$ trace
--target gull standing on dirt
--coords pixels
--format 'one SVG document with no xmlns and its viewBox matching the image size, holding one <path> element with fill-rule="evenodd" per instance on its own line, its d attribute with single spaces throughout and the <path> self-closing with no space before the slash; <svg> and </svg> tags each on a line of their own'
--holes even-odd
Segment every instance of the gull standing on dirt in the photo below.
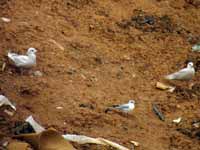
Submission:
<svg viewBox="0 0 200 150">
<path fill-rule="evenodd" d="M 194 75 L 195 75 L 195 70 L 193 66 L 193 64 L 194 63 L 190 62 L 188 63 L 186 68 L 182 69 L 179 71 L 169 75 L 165 76 L 165 79 L 170 80 L 191 80 Z"/>
<path fill-rule="evenodd" d="M 115 105 L 111 107 L 106 109 L 105 112 L 108 113 L 106 112 L 113 110 L 111 109 L 116 109 L 124 112 L 127 113 L 133 110 L 134 110 L 135 106 L 135 101 L 133 100 L 129 100 L 129 102 L 125 104 L 119 105 Z"/>
<path fill-rule="evenodd" d="M 30 68 L 36 65 L 36 54 L 34 54 L 38 51 L 34 48 L 30 48 L 26 51 L 28 52 L 26 54 L 28 55 L 21 55 L 14 53 L 8 52 L 8 58 L 13 62 L 16 67 L 21 68 Z"/>
</svg>

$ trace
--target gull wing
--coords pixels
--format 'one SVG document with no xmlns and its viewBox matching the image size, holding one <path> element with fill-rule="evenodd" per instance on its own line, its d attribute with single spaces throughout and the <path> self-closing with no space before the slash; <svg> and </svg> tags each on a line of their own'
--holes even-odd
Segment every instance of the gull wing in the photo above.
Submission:
<svg viewBox="0 0 200 150">
<path fill-rule="evenodd" d="M 30 58 L 28 56 L 15 54 L 14 53 L 8 57 L 15 63 L 15 65 L 19 67 L 19 66 L 23 66 L 30 62 Z"/>
<path fill-rule="evenodd" d="M 189 79 L 192 73 L 192 70 L 188 68 L 185 68 L 179 71 L 174 73 L 167 76 L 166 77 L 166 78 L 171 80 L 176 79 L 187 79 L 188 78 Z"/>
<path fill-rule="evenodd" d="M 120 105 L 114 108 L 121 109 L 128 109 L 129 108 L 129 104 L 124 104 Z"/>
</svg>

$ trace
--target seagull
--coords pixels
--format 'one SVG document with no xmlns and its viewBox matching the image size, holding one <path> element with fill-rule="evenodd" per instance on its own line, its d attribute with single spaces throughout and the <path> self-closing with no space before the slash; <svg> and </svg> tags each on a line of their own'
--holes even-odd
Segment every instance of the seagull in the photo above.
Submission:
<svg viewBox="0 0 200 150">
<path fill-rule="evenodd" d="M 36 54 L 34 54 L 38 51 L 34 48 L 30 48 L 26 51 L 28 52 L 26 54 L 28 55 L 21 55 L 14 53 L 8 52 L 8 57 L 13 63 L 17 68 L 30 68 L 36 65 Z"/>
<path fill-rule="evenodd" d="M 105 112 L 106 113 L 109 111 L 113 110 L 111 109 L 116 109 L 124 112 L 127 113 L 133 110 L 134 110 L 135 106 L 135 101 L 133 100 L 129 100 L 129 102 L 125 104 L 119 105 L 115 105 L 106 109 Z"/>
<path fill-rule="evenodd" d="M 170 80 L 191 80 L 194 75 L 195 75 L 195 70 L 193 66 L 193 64 L 194 63 L 190 62 L 188 63 L 186 68 L 182 69 L 179 71 L 169 75 L 165 76 L 165 79 Z"/>
</svg>

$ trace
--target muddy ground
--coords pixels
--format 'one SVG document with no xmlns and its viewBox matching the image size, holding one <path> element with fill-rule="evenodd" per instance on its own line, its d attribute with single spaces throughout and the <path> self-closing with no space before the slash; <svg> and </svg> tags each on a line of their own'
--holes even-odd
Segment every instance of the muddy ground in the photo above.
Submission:
<svg viewBox="0 0 200 150">
<path fill-rule="evenodd" d="M 200 53 L 191 52 L 192 45 L 200 42 L 200 0 L 194 0 L 81 0 L 0 0 L 0 17 L 9 17 L 12 22 L 6 23 L 0 20 L 0 53 L 1 65 L 6 62 L 6 69 L 0 72 L 0 93 L 5 95 L 17 105 L 17 113 L 8 119 L 7 125 L 1 124 L 0 131 L 12 136 L 11 128 L 14 122 L 23 120 L 31 114 L 44 128 L 53 127 L 62 132 L 81 134 L 93 137 L 103 137 L 131 148 L 129 141 L 134 140 L 140 142 L 141 146 L 135 149 L 142 150 L 200 150 L 200 144 L 198 133 L 200 129 L 192 127 L 192 122 L 200 119 L 200 106 L 199 102 L 200 96 Z M 6 55 L 9 50 L 24 54 L 29 46 L 38 49 L 37 58 L 37 66 L 32 71 L 40 70 L 43 74 L 42 78 L 30 74 L 21 74 L 9 64 Z M 172 82 L 168 83 L 179 87 L 172 93 L 158 90 L 154 87 L 157 81 L 165 82 L 162 77 L 187 65 L 187 61 L 193 61 L 197 72 L 193 80 L 186 82 Z M 119 112 L 112 112 L 105 114 L 105 109 L 110 105 L 127 102 L 130 98 L 136 101 L 136 109 L 127 116 Z M 161 121 L 152 111 L 152 103 L 157 104 L 165 116 L 165 122 Z M 87 145 L 81 146 L 74 144 L 77 149 L 102 149 L 98 147 Z M 182 116 L 182 122 L 178 125 L 173 124 L 172 120 Z M 58 106 L 64 108 L 58 110 Z"/>
</svg>

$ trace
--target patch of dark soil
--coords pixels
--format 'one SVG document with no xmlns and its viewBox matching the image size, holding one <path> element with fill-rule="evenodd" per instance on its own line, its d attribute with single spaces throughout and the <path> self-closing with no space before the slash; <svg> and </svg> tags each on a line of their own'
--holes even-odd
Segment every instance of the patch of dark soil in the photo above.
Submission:
<svg viewBox="0 0 200 150">
<path fill-rule="evenodd" d="M 29 86 L 22 86 L 19 88 L 19 92 L 21 96 L 35 96 L 39 95 L 39 90 L 36 88 Z"/>
<path fill-rule="evenodd" d="M 4 114 L 1 110 L 0 113 L 1 111 L 0 120 L 0 128 L 2 133 L 7 134 L 9 135 L 10 133 L 10 128 L 12 125 L 11 124 L 13 123 L 10 122 L 10 118 L 8 118 L 5 114 L 5 112 Z"/>
<path fill-rule="evenodd" d="M 76 8 L 76 9 L 80 9 L 80 8 L 93 3 L 95 2 L 92 0 L 68 0 L 70 1 L 65 1 L 66 5 Z"/>
<path fill-rule="evenodd" d="M 177 110 L 177 106 L 175 102 L 171 102 L 167 101 L 165 103 L 163 102 L 158 102 L 157 105 L 160 109 L 160 111 L 164 114 L 170 113 L 171 112 L 175 112 Z"/>
<path fill-rule="evenodd" d="M 6 7 L 8 3 L 10 0 L 1 0 L 0 3 L 0 8 L 2 8 Z"/>
<path fill-rule="evenodd" d="M 184 122 L 181 124 L 180 125 L 176 130 L 181 133 L 191 138 L 195 138 L 200 139 L 200 129 L 199 122 L 197 120 L 199 119 L 192 119 L 194 120 L 189 119 L 188 120 Z"/>
<path fill-rule="evenodd" d="M 120 27 L 125 28 L 133 27 L 144 32 L 152 32 L 169 33 L 174 33 L 181 34 L 186 32 L 190 32 L 185 29 L 181 27 L 178 27 L 168 15 L 161 16 L 157 16 L 152 14 L 149 14 L 141 10 L 134 10 L 134 15 L 128 20 L 124 20 L 118 24 Z"/>
<path fill-rule="evenodd" d="M 200 8 L 200 0 L 185 0 L 185 2 L 195 7 L 196 8 Z"/>
<path fill-rule="evenodd" d="M 194 98 L 194 94 L 193 90 L 186 88 L 182 88 L 184 87 L 177 86 L 174 92 L 175 92 L 176 96 L 177 99 L 180 100 L 192 100 Z"/>
<path fill-rule="evenodd" d="M 193 93 L 196 93 L 194 94 L 198 96 L 198 99 L 200 99 L 200 84 L 198 82 L 196 85 L 195 83 L 192 87 L 192 88 Z"/>
</svg>

